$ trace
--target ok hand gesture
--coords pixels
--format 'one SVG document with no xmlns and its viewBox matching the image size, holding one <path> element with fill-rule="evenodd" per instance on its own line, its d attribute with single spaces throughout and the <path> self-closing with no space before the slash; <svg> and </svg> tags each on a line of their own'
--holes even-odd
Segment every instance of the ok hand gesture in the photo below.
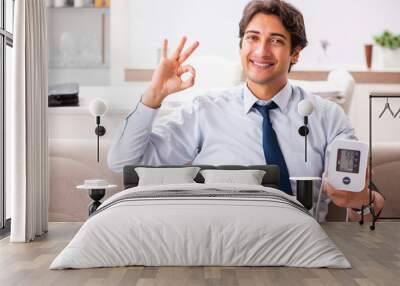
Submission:
<svg viewBox="0 0 400 286">
<path fill-rule="evenodd" d="M 145 93 L 142 98 L 142 103 L 153 108 L 158 108 L 164 99 L 166 97 L 170 94 L 184 90 L 193 86 L 195 81 L 196 72 L 192 66 L 183 64 L 200 44 L 197 41 L 190 46 L 186 51 L 182 52 L 186 42 L 187 38 L 183 37 L 180 42 L 178 47 L 171 57 L 168 57 L 167 53 L 168 47 L 168 43 L 167 39 L 164 39 L 161 58 L 159 66 L 156 69 L 153 74 L 151 84 Z M 183 81 L 181 78 L 182 74 L 189 72 L 191 75 L 187 80 Z"/>
</svg>

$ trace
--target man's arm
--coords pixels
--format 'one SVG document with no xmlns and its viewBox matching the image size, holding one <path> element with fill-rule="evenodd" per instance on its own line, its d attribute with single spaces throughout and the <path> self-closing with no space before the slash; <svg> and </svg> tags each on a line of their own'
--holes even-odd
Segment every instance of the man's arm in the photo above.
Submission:
<svg viewBox="0 0 400 286">
<path fill-rule="evenodd" d="M 153 127 L 153 121 L 162 102 L 168 95 L 184 90 L 193 86 L 195 79 L 195 70 L 191 65 L 182 65 L 198 46 L 198 41 L 191 45 L 184 53 L 183 49 L 187 38 L 183 36 L 176 50 L 170 58 L 167 54 L 168 46 L 168 42 L 165 38 L 163 45 L 162 56 L 159 66 L 156 69 L 153 74 L 151 83 L 138 104 L 117 131 L 113 142 L 109 150 L 107 159 L 109 167 L 113 170 L 118 172 L 122 171 L 123 166 L 130 164 L 153 164 L 157 165 L 166 164 L 182 164 L 186 163 L 194 158 L 198 140 L 195 132 L 199 129 L 195 127 L 197 123 L 195 113 L 192 109 L 182 110 L 177 119 Z M 192 74 L 187 80 L 183 81 L 181 77 L 186 73 Z"/>
<path fill-rule="evenodd" d="M 349 208 L 350 218 L 353 219 L 358 219 L 355 213 L 350 210 L 353 208 L 359 209 L 364 205 L 368 205 L 369 201 L 369 173 L 367 169 L 366 176 L 365 187 L 362 192 L 349 192 L 336 189 L 329 184 L 326 177 L 323 179 L 324 189 L 328 196 L 337 206 Z M 325 159 L 326 163 L 329 156 L 330 149 L 329 146 L 335 139 L 346 139 L 357 140 L 350 122 L 342 109 L 337 105 L 336 105 L 328 110 L 328 118 L 333 119 L 326 123 L 325 130 L 329 130 L 327 141 L 328 145 L 326 150 Z M 384 205 L 384 199 L 382 195 L 376 192 L 371 190 L 372 201 L 374 202 L 374 209 L 376 213 L 382 209 Z M 327 168 L 327 163 L 325 165 L 325 171 Z"/>
<path fill-rule="evenodd" d="M 107 159 L 109 168 L 116 172 L 121 172 L 125 165 L 182 165 L 191 161 L 195 158 L 200 138 L 200 128 L 196 111 L 198 105 L 196 99 L 192 104 L 174 112 L 165 120 L 161 120 L 154 124 L 153 122 L 158 110 L 148 107 L 140 102 L 119 128 L 116 133 L 112 143 L 109 149 Z"/>
<path fill-rule="evenodd" d="M 347 209 L 348 216 L 351 221 L 360 221 L 360 215 L 352 209 L 361 209 L 362 206 L 367 206 L 369 203 L 369 192 L 371 192 L 371 200 L 375 214 L 379 213 L 383 209 L 385 202 L 384 197 L 379 193 L 375 191 L 369 189 L 369 181 L 368 177 L 369 171 L 367 170 L 366 174 L 366 178 L 365 187 L 362 191 L 357 193 L 338 190 L 334 188 L 327 182 L 326 178 L 324 178 L 324 189 L 325 191 L 335 204 L 341 207 L 346 207 Z M 372 219 L 371 214 L 367 214 L 364 218 L 364 220 L 368 221 Z"/>
</svg>

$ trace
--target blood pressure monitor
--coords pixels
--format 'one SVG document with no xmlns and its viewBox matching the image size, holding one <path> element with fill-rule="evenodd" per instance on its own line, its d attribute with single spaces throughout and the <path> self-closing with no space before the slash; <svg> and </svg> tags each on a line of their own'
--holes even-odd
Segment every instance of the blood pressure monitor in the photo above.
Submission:
<svg viewBox="0 0 400 286">
<path fill-rule="evenodd" d="M 368 156 L 368 145 L 362 142 L 351 140 L 337 139 L 332 143 L 329 157 L 328 178 L 329 183 L 336 189 L 354 192 L 359 192 L 363 190 L 365 186 L 365 180 Z"/>
</svg>

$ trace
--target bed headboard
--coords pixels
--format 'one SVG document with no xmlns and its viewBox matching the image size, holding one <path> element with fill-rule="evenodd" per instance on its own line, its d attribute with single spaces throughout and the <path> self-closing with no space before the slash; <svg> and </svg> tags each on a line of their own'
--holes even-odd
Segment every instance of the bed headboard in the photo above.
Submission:
<svg viewBox="0 0 400 286">
<path fill-rule="evenodd" d="M 192 165 L 204 169 L 214 169 L 237 170 L 254 169 L 267 171 L 263 178 L 262 183 L 263 186 L 277 188 L 279 189 L 280 181 L 279 167 L 275 165 L 254 165 L 250 166 L 230 165 L 213 166 L 211 165 Z M 134 169 L 137 167 L 166 168 L 172 168 L 187 167 L 185 166 L 178 166 L 174 165 L 162 166 L 155 166 L 133 165 L 128 165 L 123 168 L 123 177 L 124 189 L 135 187 L 138 185 L 139 178 L 137 174 Z M 193 179 L 198 183 L 204 183 L 204 179 L 200 173 Z"/>
</svg>

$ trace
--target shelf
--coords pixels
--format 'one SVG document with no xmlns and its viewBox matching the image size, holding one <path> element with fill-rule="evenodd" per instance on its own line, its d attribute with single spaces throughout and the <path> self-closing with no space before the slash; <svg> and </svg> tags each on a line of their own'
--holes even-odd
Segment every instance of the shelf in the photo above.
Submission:
<svg viewBox="0 0 400 286">
<path fill-rule="evenodd" d="M 46 7 L 50 10 L 108 10 L 111 8 L 109 7 L 102 7 L 88 6 L 80 7 L 66 6 L 64 7 Z"/>
<path fill-rule="evenodd" d="M 400 84 L 400 71 L 396 70 L 367 70 L 363 71 L 359 70 L 354 71 L 350 70 L 349 71 L 357 83 L 380 84 Z M 326 80 L 329 72 L 328 70 L 294 70 L 289 73 L 289 78 L 297 80 L 318 81 L 322 81 Z M 153 70 L 151 69 L 125 69 L 125 81 L 150 81 L 152 76 Z"/>
<path fill-rule="evenodd" d="M 75 69 L 82 70 L 86 69 L 89 70 L 110 70 L 110 68 L 109 64 L 105 64 L 103 65 L 84 66 L 54 66 L 50 65 L 49 64 L 48 69 L 55 70 L 77 70 Z"/>
<path fill-rule="evenodd" d="M 400 71 L 392 70 L 349 70 L 350 73 L 356 82 L 356 83 L 377 84 L 400 84 Z M 329 71 L 323 70 L 297 70 L 289 73 L 289 78 L 299 80 L 306 80 L 317 81 L 326 80 L 328 75 Z"/>
</svg>

